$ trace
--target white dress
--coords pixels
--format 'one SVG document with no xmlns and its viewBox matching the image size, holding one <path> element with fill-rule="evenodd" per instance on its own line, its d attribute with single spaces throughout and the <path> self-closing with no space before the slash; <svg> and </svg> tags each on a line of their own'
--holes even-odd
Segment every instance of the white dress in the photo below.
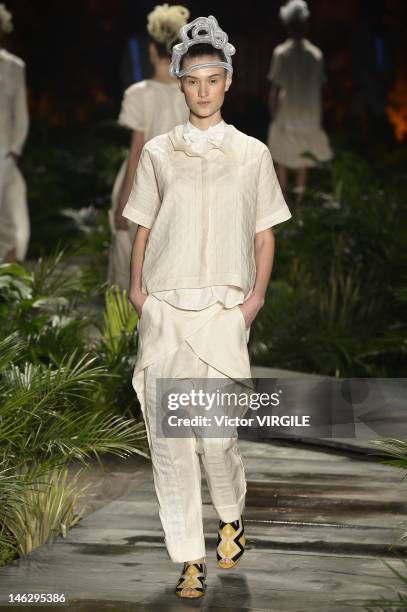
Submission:
<svg viewBox="0 0 407 612">
<path fill-rule="evenodd" d="M 277 112 L 269 126 L 267 143 L 274 161 L 290 168 L 312 167 L 316 165 L 316 161 L 302 156 L 306 152 L 311 153 L 319 162 L 328 160 L 332 158 L 332 153 L 327 136 L 321 125 L 321 89 L 324 78 L 323 67 L 323 55 L 320 49 L 313 45 L 306 39 L 289 39 L 274 49 L 269 72 L 267 78 L 280 88 Z"/>
<path fill-rule="evenodd" d="M 20 156 L 28 131 L 29 121 L 28 117 L 25 80 L 25 65 L 22 60 L 0 48 L 0 262 L 8 251 L 15 248 L 17 259 L 24 260 L 28 246 L 30 231 L 25 182 L 14 160 L 9 154 L 14 153 Z"/>
<path fill-rule="evenodd" d="M 189 115 L 189 110 L 177 83 L 162 83 L 151 79 L 147 79 L 131 85 L 125 92 L 118 121 L 120 125 L 129 129 L 143 132 L 145 142 L 156 136 L 170 131 L 174 126 L 185 122 Z M 118 285 L 122 289 L 129 289 L 129 278 L 131 251 L 137 225 L 129 221 L 129 231 L 116 230 L 114 226 L 114 211 L 117 206 L 124 178 L 127 163 L 127 159 L 123 162 L 115 181 L 112 194 L 112 207 L 109 212 L 110 224 L 113 237 L 109 257 L 108 279 L 110 283 Z"/>
</svg>

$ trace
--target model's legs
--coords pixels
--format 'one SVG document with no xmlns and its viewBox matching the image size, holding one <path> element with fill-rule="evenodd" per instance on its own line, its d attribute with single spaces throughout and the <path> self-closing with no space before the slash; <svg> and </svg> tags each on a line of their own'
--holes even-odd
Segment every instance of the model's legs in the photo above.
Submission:
<svg viewBox="0 0 407 612">
<path fill-rule="evenodd" d="M 182 387 L 185 391 L 185 380 L 197 378 L 223 378 L 227 383 L 231 380 L 221 371 L 224 365 L 226 373 L 234 372 L 242 378 L 250 377 L 250 366 L 247 353 L 248 330 L 244 329 L 244 319 L 238 309 L 219 310 L 218 315 L 208 320 L 206 325 L 190 334 L 174 352 L 166 353 L 167 347 L 180 331 L 180 312 L 174 309 L 174 313 L 168 311 L 170 307 L 153 299 L 146 303 L 147 308 L 141 318 L 139 327 L 141 354 L 155 356 L 151 345 L 152 337 L 158 350 L 167 355 L 140 370 L 133 380 L 146 423 L 152 458 L 154 479 L 160 508 L 160 517 L 170 558 L 174 561 L 188 561 L 189 565 L 185 566 L 178 585 L 178 594 L 196 596 L 196 590 L 184 586 L 190 581 L 202 580 L 203 563 L 192 567 L 190 563 L 204 559 L 205 553 L 202 518 L 201 481 L 198 452 L 205 455 L 203 461 L 213 502 L 219 516 L 230 520 L 238 518 L 243 506 L 246 487 L 243 468 L 233 436 L 208 440 L 180 438 L 159 437 L 155 429 L 157 415 L 161 405 L 157 400 L 156 385 L 158 378 L 184 379 Z M 187 313 L 184 319 L 196 318 L 196 313 Z M 151 330 L 163 329 L 162 333 L 153 335 Z M 220 364 L 220 369 L 215 369 L 215 364 Z"/>
<path fill-rule="evenodd" d="M 241 515 L 244 507 L 246 490 L 247 490 L 244 467 L 237 443 L 237 432 L 236 427 L 218 427 L 213 433 L 220 437 L 201 436 L 197 441 L 197 450 L 201 455 L 212 503 L 220 519 L 225 522 L 231 522 L 237 520 Z M 208 378 L 223 379 L 226 383 L 230 382 L 228 378 L 205 362 L 200 360 L 200 378 Z M 227 406 L 217 409 L 218 414 L 230 417 L 242 415 L 235 413 L 234 409 Z M 222 384 L 216 384 L 220 391 L 222 390 Z M 225 390 L 230 393 L 232 389 L 228 386 Z M 236 388 L 232 388 L 234 392 L 239 392 Z"/>
<path fill-rule="evenodd" d="M 306 188 L 307 178 L 307 168 L 303 167 L 305 168 L 300 168 L 296 170 L 295 178 L 296 188 L 295 186 L 296 200 L 296 204 L 300 204 L 303 198 L 304 193 Z"/>
<path fill-rule="evenodd" d="M 217 553 L 220 567 L 233 567 L 241 556 L 245 543 L 243 523 L 241 519 L 245 503 L 246 485 L 244 466 L 237 444 L 237 428 L 226 425 L 224 420 L 224 424 L 211 431 L 212 437 L 203 427 L 203 434 L 197 440 L 197 450 L 200 452 L 213 505 L 220 519 Z M 250 332 L 245 327 L 241 309 L 237 308 L 225 309 L 200 332 L 186 340 L 200 358 L 199 373 L 206 391 L 214 392 L 222 398 L 218 405 L 212 407 L 212 423 L 216 422 L 214 415 L 221 417 L 243 417 L 247 410 L 247 402 L 242 407 L 239 402 L 229 402 L 231 398 L 240 396 L 249 390 L 242 383 L 251 378 L 247 347 Z"/>
<path fill-rule="evenodd" d="M 235 438 L 203 438 L 201 442 L 200 452 L 202 453 L 202 460 L 213 505 L 220 519 L 224 522 L 233 522 L 241 516 L 245 505 L 246 483 L 243 463 Z"/>
<path fill-rule="evenodd" d="M 159 514 L 165 535 L 165 541 L 171 561 L 180 562 L 205 558 L 205 545 L 202 520 L 201 474 L 195 438 L 179 438 L 161 437 L 156 434 L 156 420 L 165 414 L 160 409 L 156 391 L 156 378 L 193 378 L 197 376 L 197 359 L 186 345 L 184 344 L 171 355 L 145 368 L 145 419 L 148 430 L 155 487 L 159 504 Z"/>
<path fill-rule="evenodd" d="M 216 434 L 222 437 L 202 437 L 197 440 L 197 448 L 200 453 L 213 506 L 220 520 L 226 523 L 233 523 L 241 528 L 240 520 L 243 512 L 247 487 L 243 462 L 237 443 L 237 429 L 233 428 L 220 428 Z M 234 561 L 230 558 L 236 553 L 237 547 L 233 540 L 237 533 L 232 526 L 227 525 L 218 533 L 222 533 L 222 544 L 218 551 L 222 559 L 222 567 L 234 566 Z M 208 379 L 213 378 L 217 379 L 222 378 L 228 383 L 229 379 L 201 360 L 201 376 L 205 375 Z M 242 416 L 238 410 L 223 407 L 216 412 L 229 416 Z M 231 537 L 226 546 L 224 537 L 227 533 Z M 227 391 L 231 391 L 229 384 Z M 223 385 L 219 384 L 221 391 Z"/>
<path fill-rule="evenodd" d="M 230 403 L 226 398 L 232 398 L 244 392 L 246 388 L 231 378 L 231 372 L 236 371 L 235 366 L 239 365 L 241 378 L 251 378 L 247 347 L 248 335 L 241 311 L 237 308 L 223 309 L 216 318 L 211 321 L 201 330 L 186 340 L 192 349 L 191 354 L 195 353 L 198 358 L 198 378 L 202 379 L 205 390 L 214 393 L 218 390 L 224 393 L 225 400 L 221 405 L 213 407 L 212 412 L 222 417 L 243 417 L 248 407 Z M 220 519 L 225 522 L 237 521 L 243 511 L 246 489 L 244 467 L 237 445 L 237 428 L 223 425 L 211 429 L 212 437 L 202 427 L 202 434 L 197 440 L 197 450 L 201 456 L 213 505 Z M 213 417 L 212 423 L 217 423 Z"/>
</svg>

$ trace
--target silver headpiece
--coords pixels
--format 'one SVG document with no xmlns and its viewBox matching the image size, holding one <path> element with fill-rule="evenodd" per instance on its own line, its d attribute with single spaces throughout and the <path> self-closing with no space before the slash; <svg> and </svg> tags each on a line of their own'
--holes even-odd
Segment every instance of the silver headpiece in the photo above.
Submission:
<svg viewBox="0 0 407 612">
<path fill-rule="evenodd" d="M 307 3 L 303 0 L 289 0 L 285 5 L 281 7 L 279 11 L 281 20 L 286 24 L 288 24 L 292 21 L 305 21 L 310 15 Z"/>
<path fill-rule="evenodd" d="M 220 66 L 226 68 L 232 75 L 233 71 L 231 57 L 236 51 L 235 47 L 228 41 L 228 36 L 219 26 L 215 17 L 211 15 L 208 17 L 200 17 L 185 25 L 180 30 L 180 37 L 182 42 L 173 46 L 172 51 L 172 60 L 169 69 L 171 75 L 177 77 L 181 77 L 195 69 L 213 66 Z M 182 57 L 188 50 L 190 46 L 199 43 L 209 43 L 216 49 L 221 50 L 225 56 L 227 62 L 216 60 L 206 63 L 192 64 L 189 68 L 180 70 L 180 61 Z M 189 37 L 190 30 L 192 30 L 192 38 Z"/>
</svg>

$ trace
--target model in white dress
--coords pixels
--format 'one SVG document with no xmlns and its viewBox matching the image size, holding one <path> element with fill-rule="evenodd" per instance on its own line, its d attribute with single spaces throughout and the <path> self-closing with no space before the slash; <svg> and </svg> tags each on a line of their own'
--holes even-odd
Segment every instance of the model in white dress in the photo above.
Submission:
<svg viewBox="0 0 407 612">
<path fill-rule="evenodd" d="M 114 184 L 112 195 L 112 207 L 109 213 L 109 219 L 112 232 L 112 241 L 109 257 L 108 281 L 124 290 L 128 290 L 129 284 L 131 249 L 137 225 L 125 219 L 121 214 L 128 199 L 142 148 L 151 138 L 169 131 L 176 125 L 184 122 L 188 119 L 189 110 L 175 78 L 170 76 L 168 71 L 171 55 L 168 46 L 177 39 L 178 29 L 185 23 L 189 13 L 184 7 L 163 5 L 157 7 L 148 17 L 151 40 L 149 44 L 149 57 L 154 69 L 154 77 L 131 85 L 125 92 L 118 121 L 120 125 L 132 130 L 132 139 L 129 154 L 120 169 Z M 167 19 L 171 20 L 169 27 L 164 28 L 167 24 Z M 159 35 L 164 33 L 164 39 Z"/>
<path fill-rule="evenodd" d="M 277 165 L 277 173 L 284 192 L 287 188 L 287 169 L 294 169 L 296 173 L 296 190 L 300 199 L 306 185 L 307 168 L 313 167 L 319 162 L 330 160 L 332 153 L 327 136 L 321 125 L 321 91 L 324 78 L 323 55 L 321 50 L 304 37 L 307 15 L 291 10 L 285 20 L 290 37 L 274 49 L 267 80 L 271 81 L 270 100 L 272 120 L 269 126 L 267 141 L 271 154 Z M 288 4 L 298 8 L 298 2 L 292 0 Z M 306 157 L 309 153 L 313 157 Z"/>
<path fill-rule="evenodd" d="M 27 251 L 30 233 L 30 228 L 25 183 L 17 164 L 17 160 L 21 154 L 27 136 L 29 124 L 25 80 L 25 64 L 21 59 L 1 48 L 1 41 L 4 31 L 1 26 L 2 22 L 0 18 L 0 261 L 24 260 Z"/>
</svg>

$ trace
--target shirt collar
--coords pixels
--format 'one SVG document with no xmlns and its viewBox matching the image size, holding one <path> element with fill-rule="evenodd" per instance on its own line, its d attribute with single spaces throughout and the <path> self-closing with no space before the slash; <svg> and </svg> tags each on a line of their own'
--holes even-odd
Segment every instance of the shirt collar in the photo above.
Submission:
<svg viewBox="0 0 407 612">
<path fill-rule="evenodd" d="M 203 155 L 193 150 L 185 139 L 184 136 L 185 123 L 174 127 L 168 134 L 168 136 L 175 150 L 182 151 L 190 156 L 204 157 L 207 154 Z M 236 157 L 235 151 L 233 147 L 233 140 L 236 130 L 233 126 L 222 121 L 223 125 L 223 136 L 220 142 L 213 143 L 213 148 L 216 148 L 220 150 L 226 155 L 232 157 Z M 215 128 L 220 124 L 216 124 Z"/>
<path fill-rule="evenodd" d="M 226 122 L 222 119 L 221 121 L 205 130 L 202 130 L 195 126 L 188 120 L 184 125 L 183 132 L 184 136 L 191 135 L 195 135 L 204 138 L 214 135 L 218 135 L 223 137 L 226 127 Z"/>
</svg>

